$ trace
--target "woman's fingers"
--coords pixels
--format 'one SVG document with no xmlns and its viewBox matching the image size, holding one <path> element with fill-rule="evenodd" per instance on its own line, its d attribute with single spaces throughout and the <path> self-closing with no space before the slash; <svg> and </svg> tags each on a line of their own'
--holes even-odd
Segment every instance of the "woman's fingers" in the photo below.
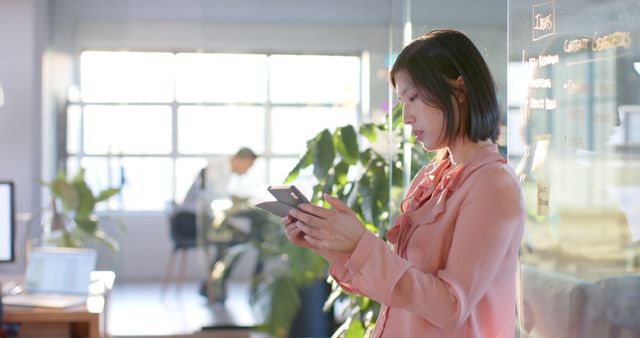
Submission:
<svg viewBox="0 0 640 338">
<path fill-rule="evenodd" d="M 287 229 L 287 235 L 291 238 L 296 238 L 302 231 L 298 228 L 294 226 L 289 229 Z"/>
<path fill-rule="evenodd" d="M 299 209 L 309 214 L 325 219 L 331 216 L 335 213 L 335 211 L 320 207 L 312 204 L 306 203 L 299 205 Z"/>
<path fill-rule="evenodd" d="M 287 226 L 287 225 L 292 223 L 295 222 L 295 219 L 289 215 L 286 216 L 281 219 L 281 221 L 282 225 Z"/>
<path fill-rule="evenodd" d="M 318 217 L 314 215 L 307 213 L 297 209 L 292 209 L 289 213 L 290 216 L 304 223 L 311 225 L 319 225 L 323 222 L 323 218 Z"/>
<path fill-rule="evenodd" d="M 319 240 L 310 235 L 306 235 L 305 234 L 304 239 L 313 246 L 317 248 L 327 249 L 326 248 L 326 246 L 322 240 Z"/>
<path fill-rule="evenodd" d="M 339 212 L 352 212 L 352 210 L 345 204 L 339 199 L 332 196 L 326 193 L 324 195 L 323 193 L 323 198 L 336 210 Z"/>
<path fill-rule="evenodd" d="M 285 227 L 285 232 L 286 236 L 290 239 L 294 237 L 295 236 L 297 232 L 301 231 L 294 225 L 295 226 L 289 226 Z"/>
<path fill-rule="evenodd" d="M 295 223 L 297 224 L 296 225 L 302 232 L 315 238 L 323 238 L 324 236 L 324 230 L 320 228 L 309 226 L 309 225 L 304 223 L 304 222 L 299 221 Z"/>
</svg>

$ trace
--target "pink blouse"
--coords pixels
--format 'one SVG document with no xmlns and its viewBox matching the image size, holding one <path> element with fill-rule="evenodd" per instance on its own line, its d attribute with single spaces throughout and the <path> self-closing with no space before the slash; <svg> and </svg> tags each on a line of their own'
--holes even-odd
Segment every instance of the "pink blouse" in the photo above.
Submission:
<svg viewBox="0 0 640 338">
<path fill-rule="evenodd" d="M 416 175 L 401 206 L 402 213 L 386 236 L 393 248 L 372 233 L 365 231 L 351 255 L 337 254 L 326 254 L 331 264 L 330 273 L 346 291 L 364 295 L 377 301 L 382 305 L 373 336 L 395 338 L 436 337 L 513 337 L 515 326 L 515 290 L 518 253 L 524 226 L 524 211 L 520 188 L 514 173 L 500 154 L 496 145 L 488 145 L 476 151 L 466 163 L 444 174 L 451 164 L 448 159 L 427 166 Z"/>
</svg>

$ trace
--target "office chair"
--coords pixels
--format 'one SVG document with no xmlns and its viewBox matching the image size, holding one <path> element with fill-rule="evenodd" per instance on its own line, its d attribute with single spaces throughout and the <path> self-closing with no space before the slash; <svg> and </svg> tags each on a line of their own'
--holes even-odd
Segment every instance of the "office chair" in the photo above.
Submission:
<svg viewBox="0 0 640 338">
<path fill-rule="evenodd" d="M 582 326 L 582 337 L 603 337 L 614 338 L 631 337 L 636 338 L 640 337 L 640 275 L 635 274 L 610 277 L 596 281 L 583 291 L 586 297 L 585 308 L 585 320 Z"/>
<path fill-rule="evenodd" d="M 188 211 L 176 211 L 170 218 L 170 236 L 174 244 L 172 252 L 166 271 L 162 287 L 162 295 L 165 291 L 172 274 L 176 256 L 180 253 L 182 253 L 178 276 L 178 280 L 179 286 L 184 280 L 187 250 L 193 248 L 197 248 L 196 216 L 194 212 Z"/>
</svg>

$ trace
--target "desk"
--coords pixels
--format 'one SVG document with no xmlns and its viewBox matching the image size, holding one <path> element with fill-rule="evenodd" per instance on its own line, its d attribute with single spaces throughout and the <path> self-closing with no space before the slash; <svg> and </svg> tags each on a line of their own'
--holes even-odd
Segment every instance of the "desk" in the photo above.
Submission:
<svg viewBox="0 0 640 338">
<path fill-rule="evenodd" d="M 115 273 L 108 271 L 95 271 L 91 273 L 92 283 L 90 289 L 90 296 L 85 304 L 61 309 L 38 307 L 4 306 L 4 323 L 21 323 L 20 337 L 29 336 L 31 330 L 33 336 L 37 336 L 39 330 L 41 336 L 53 328 L 66 330 L 68 336 L 75 338 L 85 337 L 92 338 L 106 337 L 106 313 L 109 293 L 114 284 Z"/>
<path fill-rule="evenodd" d="M 39 331 L 44 333 L 50 330 L 57 324 L 58 330 L 61 324 L 67 327 L 71 337 L 77 337 L 100 338 L 100 319 L 102 312 L 96 313 L 89 312 L 86 305 L 82 305 L 63 309 L 21 307 L 17 306 L 5 306 L 4 321 L 10 323 L 20 323 L 22 332 L 23 328 L 28 336 L 30 331 L 34 335 Z M 24 332 L 18 333 L 22 337 Z"/>
</svg>

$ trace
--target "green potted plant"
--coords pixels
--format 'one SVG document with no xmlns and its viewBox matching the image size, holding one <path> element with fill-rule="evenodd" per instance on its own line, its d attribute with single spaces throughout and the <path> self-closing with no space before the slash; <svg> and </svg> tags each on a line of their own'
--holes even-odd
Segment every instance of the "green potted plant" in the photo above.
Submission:
<svg viewBox="0 0 640 338">
<path fill-rule="evenodd" d="M 399 104 L 393 108 L 391 116 L 379 124 L 371 123 L 360 125 L 357 132 L 353 126 L 346 126 L 336 129 L 332 134 L 326 129 L 308 142 L 307 152 L 291 172 L 285 182 L 292 182 L 303 168 L 313 165 L 313 172 L 318 181 L 313 190 L 312 203 L 319 203 L 323 193 L 329 193 L 346 202 L 369 231 L 384 237 L 393 219 L 397 216 L 398 208 L 397 204 L 404 194 L 405 180 L 404 151 L 405 146 L 410 147 L 411 151 L 409 177 L 411 177 L 433 157 L 434 153 L 427 153 L 420 147 L 414 146 L 416 139 L 412 136 L 408 138 L 403 137 L 402 108 Z M 374 319 L 379 309 L 379 304 L 367 298 L 344 293 L 337 284 L 329 279 L 332 285 L 332 291 L 324 304 L 327 311 L 338 300 L 347 305 L 341 315 L 344 321 L 333 336 L 354 337 L 369 336 L 375 323 Z M 355 178 L 346 179 L 350 176 Z"/>
<path fill-rule="evenodd" d="M 226 211 L 224 217 L 217 226 L 219 233 L 225 233 L 236 242 L 212 267 L 208 284 L 208 295 L 214 301 L 223 301 L 226 297 L 226 281 L 243 253 L 257 249 L 259 260 L 251 287 L 250 300 L 259 330 L 266 332 L 275 337 L 284 337 L 289 335 L 294 319 L 305 306 L 299 292 L 318 280 L 324 281 L 326 274 L 326 265 L 323 259 L 312 252 L 298 247 L 288 242 L 282 230 L 281 218 L 245 203 L 236 205 Z M 247 220 L 253 225 L 249 232 L 238 231 L 234 226 L 240 219 Z"/>
<path fill-rule="evenodd" d="M 85 171 L 82 167 L 73 178 L 68 179 L 66 174 L 60 171 L 52 182 L 40 182 L 48 187 L 51 195 L 51 207 L 43 216 L 42 223 L 44 244 L 51 244 L 64 247 L 85 247 L 91 240 L 109 248 L 114 252 L 118 251 L 118 245 L 116 241 L 105 233 L 99 226 L 99 220 L 95 213 L 96 204 L 107 200 L 119 193 L 122 188 L 108 188 L 95 195 L 89 187 L 85 180 Z M 117 223 L 121 229 L 125 228 L 121 223 Z"/>
<path fill-rule="evenodd" d="M 433 154 L 424 152 L 421 147 L 413 147 L 415 138 L 403 139 L 402 111 L 399 105 L 393 109 L 391 117 L 378 124 L 372 123 L 360 125 L 358 130 L 350 125 L 337 128 L 333 133 L 325 129 L 307 142 L 307 151 L 286 178 L 285 183 L 290 183 L 297 178 L 303 169 L 313 166 L 313 173 L 318 182 L 314 187 L 310 197 L 312 203 L 319 204 L 323 193 L 329 193 L 348 203 L 368 230 L 383 236 L 395 215 L 389 211 L 398 209 L 394 202 L 399 201 L 404 192 L 403 148 L 405 144 L 411 147 L 411 177 L 432 158 Z M 267 247 L 262 250 L 281 260 L 284 268 L 257 277 L 252 299 L 266 315 L 263 327 L 273 335 L 284 335 L 301 305 L 297 290 L 327 275 L 327 266 L 323 259 L 309 250 L 296 247 L 287 242 L 281 229 L 274 229 L 269 231 L 274 238 L 263 238 L 258 244 Z M 332 290 L 323 306 L 327 312 L 338 299 L 347 304 L 343 316 L 344 322 L 333 336 L 362 337 L 371 331 L 379 305 L 365 297 L 347 295 L 329 278 Z M 275 227 L 281 228 L 278 219 L 268 223 Z"/>
</svg>

